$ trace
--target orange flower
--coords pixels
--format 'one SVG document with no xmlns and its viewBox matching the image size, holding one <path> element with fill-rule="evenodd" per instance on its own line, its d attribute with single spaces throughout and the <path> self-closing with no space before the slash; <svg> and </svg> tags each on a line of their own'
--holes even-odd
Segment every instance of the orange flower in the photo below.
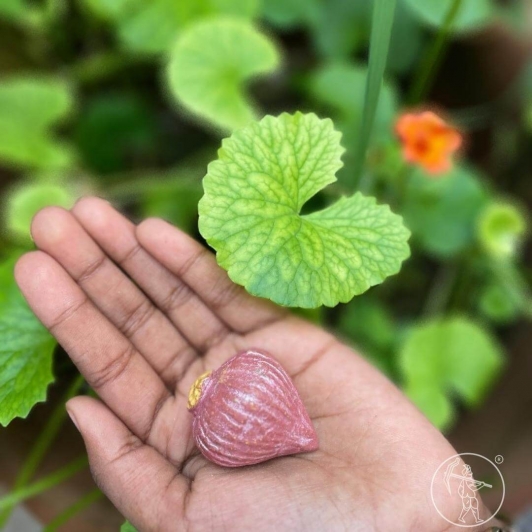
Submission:
<svg viewBox="0 0 532 532">
<path fill-rule="evenodd" d="M 403 113 L 396 122 L 396 131 L 403 145 L 403 155 L 405 160 L 410 163 L 416 163 L 423 167 L 428 173 L 437 174 L 447 171 L 451 168 L 451 155 L 462 145 L 462 137 L 459 132 L 430 110 L 418 113 Z"/>
</svg>

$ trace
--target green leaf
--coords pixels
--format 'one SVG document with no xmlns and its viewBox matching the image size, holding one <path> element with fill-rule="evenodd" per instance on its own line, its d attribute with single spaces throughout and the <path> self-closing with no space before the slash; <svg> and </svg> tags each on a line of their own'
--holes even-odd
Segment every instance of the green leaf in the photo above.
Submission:
<svg viewBox="0 0 532 532">
<path fill-rule="evenodd" d="M 469 31 L 476 29 L 490 22 L 494 14 L 494 6 L 492 0 L 461 0 L 461 4 L 456 16 L 451 30 L 456 32 Z M 438 26 L 442 25 L 455 0 L 404 0 L 405 4 L 411 9 L 413 13 L 426 23 L 434 26 Z"/>
<path fill-rule="evenodd" d="M 313 19 L 311 26 L 316 47 L 320 55 L 331 60 L 346 60 L 354 50 L 357 50 L 366 45 L 369 37 L 371 23 L 372 1 L 364 0 L 351 0 L 347 2 L 343 0 L 327 0 L 327 2 L 321 2 L 321 9 L 318 16 Z"/>
<path fill-rule="evenodd" d="M 0 264 L 0 424 L 6 426 L 16 417 L 25 418 L 35 404 L 45 400 L 48 386 L 53 381 L 52 366 L 52 356 L 56 342 L 30 310 L 14 281 L 13 268 L 17 257 L 12 257 Z"/>
<path fill-rule="evenodd" d="M 26 0 L 0 0 L 0 19 L 4 19 L 13 23 L 19 24 L 23 26 L 36 26 L 40 22 L 41 16 L 41 11 Z"/>
<path fill-rule="evenodd" d="M 291 28 L 304 25 L 315 20 L 319 19 L 321 12 L 321 5 L 319 0 L 266 0 L 263 2 L 262 13 L 263 17 L 270 23 L 282 29 Z"/>
<path fill-rule="evenodd" d="M 193 233 L 197 226 L 198 203 L 202 196 L 202 192 L 199 180 L 196 181 L 176 176 L 173 183 L 162 184 L 158 187 L 144 193 L 142 205 L 142 217 L 160 217 L 175 225 L 189 233 Z"/>
<path fill-rule="evenodd" d="M 364 164 L 367 148 L 369 144 L 381 89 L 384 72 L 386 67 L 390 40 L 395 10 L 396 0 L 374 0 L 369 53 L 369 69 L 366 81 L 362 122 L 354 159 L 353 171 L 355 188 L 358 184 Z"/>
<path fill-rule="evenodd" d="M 223 15 L 236 16 L 248 19 L 255 17 L 259 10 L 259 0 L 152 0 L 148 2 L 144 0 L 84 0 L 91 10 L 98 15 L 113 22 L 117 25 L 118 36 L 125 47 L 134 52 L 139 53 L 157 54 L 168 50 L 177 36 L 191 24 L 203 18 L 212 16 Z"/>
<path fill-rule="evenodd" d="M 336 180 L 335 173 L 341 166 L 340 134 L 335 131 L 330 120 L 321 120 L 314 114 L 298 113 L 293 115 L 267 116 L 262 120 L 236 132 L 222 143 L 218 159 L 210 164 L 203 182 L 205 193 L 199 204 L 199 230 L 210 245 L 216 249 L 218 263 L 227 270 L 232 280 L 244 286 L 252 294 L 270 299 L 281 305 L 311 308 L 323 305 L 331 306 L 347 301 L 399 271 L 402 261 L 410 255 L 407 240 L 409 235 L 400 218 L 384 206 L 377 205 L 374 199 L 358 193 L 350 197 L 344 197 L 323 210 L 305 215 L 300 214 L 302 206 L 324 187 Z"/>
<path fill-rule="evenodd" d="M 287 21 L 286 26 L 290 21 L 290 26 L 306 22 L 311 28 L 316 47 L 321 55 L 328 60 L 337 61 L 345 61 L 353 57 L 353 53 L 365 52 L 370 38 L 373 0 L 328 0 L 315 7 L 315 2 L 311 2 L 311 8 L 291 11 L 296 4 L 305 3 L 300 0 L 277 0 L 266 2 L 269 10 L 271 4 L 279 4 L 283 6 L 278 8 L 281 14 L 287 12 L 293 16 Z M 424 39 L 423 29 L 417 17 L 405 6 L 403 1 L 399 1 L 396 6 L 395 17 L 392 28 L 388 58 L 386 67 L 388 71 L 396 73 L 404 73 L 412 67 L 421 53 Z"/>
<path fill-rule="evenodd" d="M 244 126 L 256 117 L 255 109 L 242 89 L 243 83 L 258 75 L 273 71 L 279 63 L 279 55 L 273 43 L 264 35 L 255 30 L 251 24 L 239 19 L 219 18 L 194 24 L 179 38 L 173 51 L 168 71 L 171 90 L 178 101 L 195 114 L 221 128 L 229 130 Z"/>
<path fill-rule="evenodd" d="M 435 179 L 425 174 L 420 170 L 414 170 L 407 187 L 403 212 L 406 225 L 412 232 L 414 238 L 430 253 L 436 256 L 446 257 L 451 256 L 465 249 L 474 242 L 477 218 L 487 200 L 488 194 L 480 178 L 472 169 L 462 166 L 456 166 L 450 173 L 442 177 Z"/>
<path fill-rule="evenodd" d="M 515 256 L 519 251 L 526 233 L 526 221 L 520 210 L 512 204 L 503 202 L 495 202 L 486 206 L 480 215 L 478 225 L 478 237 L 483 247 L 489 254 L 498 259 L 511 258 Z"/>
<path fill-rule="evenodd" d="M 138 531 L 132 524 L 127 521 L 126 520 L 121 526 L 120 532 L 138 532 Z"/>
<path fill-rule="evenodd" d="M 63 83 L 55 79 L 29 78 L 9 78 L 0 82 L 0 161 L 10 165 L 44 169 L 68 167 L 72 163 L 73 155 L 70 149 L 53 138 L 51 127 L 68 116 L 73 106 L 73 99 L 69 87 Z"/>
<path fill-rule="evenodd" d="M 30 242 L 30 227 L 33 216 L 42 208 L 53 205 L 70 208 L 76 199 L 73 193 L 68 188 L 56 183 L 26 182 L 20 184 L 9 193 L 6 199 L 6 204 L 4 208 L 5 224 L 6 228 L 13 239 L 22 243 L 26 243 Z"/>
<path fill-rule="evenodd" d="M 394 320 L 387 307 L 368 293 L 354 299 L 341 309 L 340 319 L 338 325 L 339 332 L 354 342 L 355 346 L 359 348 L 362 355 L 366 357 L 383 372 L 390 376 L 394 376 L 396 369 L 394 348 L 399 336 Z"/>
<path fill-rule="evenodd" d="M 497 323 L 506 324 L 516 319 L 519 314 L 520 307 L 501 283 L 493 283 L 485 286 L 480 295 L 478 303 L 480 311 L 489 319 Z"/>
<path fill-rule="evenodd" d="M 408 397 L 414 402 L 427 418 L 438 428 L 443 431 L 449 428 L 452 424 L 456 417 L 454 406 L 444 393 L 437 388 L 423 383 L 417 383 L 415 384 L 410 384 L 403 390 Z"/>
<path fill-rule="evenodd" d="M 419 60 L 424 48 L 425 40 L 425 33 L 417 18 L 405 5 L 405 1 L 401 0 L 397 3 L 388 54 L 387 67 L 387 71 L 398 74 L 403 74 L 409 71 Z"/>
<path fill-rule="evenodd" d="M 355 142 L 361 127 L 364 105 L 364 89 L 369 70 L 365 66 L 352 63 L 331 63 L 323 66 L 315 71 L 310 80 L 309 89 L 313 97 L 337 112 L 344 126 L 344 136 L 349 134 Z M 390 138 L 393 134 L 392 126 L 397 109 L 397 96 L 394 87 L 388 83 L 384 83 L 375 114 L 375 121 L 373 129 L 373 135 L 382 138 Z"/>
<path fill-rule="evenodd" d="M 405 390 L 412 390 L 412 397 L 419 400 L 418 406 L 428 414 L 434 410 L 439 413 L 431 419 L 436 423 L 442 418 L 445 408 L 441 400 L 437 398 L 436 391 L 446 395 L 455 394 L 462 398 L 469 407 L 479 405 L 503 365 L 503 355 L 500 347 L 484 328 L 467 318 L 458 316 L 457 317 L 439 318 L 416 325 L 411 331 L 399 354 L 399 362 L 405 381 Z M 419 399 L 424 396 L 430 398 L 438 406 L 424 405 Z"/>
</svg>

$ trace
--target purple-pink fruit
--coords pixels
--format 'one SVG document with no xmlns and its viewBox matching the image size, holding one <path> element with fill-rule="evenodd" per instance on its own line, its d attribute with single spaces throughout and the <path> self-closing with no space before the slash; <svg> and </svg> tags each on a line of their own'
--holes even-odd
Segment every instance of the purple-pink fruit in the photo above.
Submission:
<svg viewBox="0 0 532 532">
<path fill-rule="evenodd" d="M 255 350 L 248 350 L 232 357 L 216 370 L 200 376 L 190 390 L 188 408 L 193 414 L 193 435 L 197 446 L 206 458 L 220 466 L 235 467 L 256 464 L 277 457 L 316 450 L 318 446 L 317 436 L 307 412 L 291 379 L 279 363 L 270 356 Z"/>
</svg>

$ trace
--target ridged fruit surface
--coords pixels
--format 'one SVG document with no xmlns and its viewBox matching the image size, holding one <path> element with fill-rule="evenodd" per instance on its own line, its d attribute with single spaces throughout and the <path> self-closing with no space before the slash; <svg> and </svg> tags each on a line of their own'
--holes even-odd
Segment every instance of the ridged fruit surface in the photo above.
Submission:
<svg viewBox="0 0 532 532">
<path fill-rule="evenodd" d="M 248 350 L 232 357 L 216 370 L 202 376 L 194 383 L 189 396 L 189 408 L 193 415 L 193 435 L 197 446 L 206 458 L 220 466 L 235 467 L 257 464 L 276 457 L 305 452 L 315 451 L 318 447 L 318 439 L 310 418 L 292 381 L 281 365 L 271 355 L 255 350 Z"/>
</svg>

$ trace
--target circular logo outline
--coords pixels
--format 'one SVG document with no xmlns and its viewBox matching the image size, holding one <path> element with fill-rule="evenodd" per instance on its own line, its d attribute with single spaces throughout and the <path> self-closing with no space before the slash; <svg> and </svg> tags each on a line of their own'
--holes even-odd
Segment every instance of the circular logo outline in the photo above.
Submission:
<svg viewBox="0 0 532 532">
<path fill-rule="evenodd" d="M 505 497 L 505 483 L 504 478 L 500 470 L 494 462 L 484 456 L 477 453 L 466 452 L 464 453 L 458 453 L 448 458 L 442 462 L 436 470 L 432 478 L 430 491 L 431 495 L 431 499 L 434 507 L 438 513 L 444 520 L 453 525 L 465 528 L 472 528 L 486 523 L 496 516 L 503 504 Z M 492 465 L 500 476 L 502 483 L 502 494 L 501 501 L 497 509 L 492 513 L 490 517 L 484 520 L 480 523 L 476 523 L 469 525 L 457 523 L 453 522 L 443 515 L 436 504 L 433 491 L 434 489 L 434 482 L 438 473 L 444 464 L 457 457 L 461 457 L 463 456 L 475 456 L 484 459 Z"/>
</svg>

